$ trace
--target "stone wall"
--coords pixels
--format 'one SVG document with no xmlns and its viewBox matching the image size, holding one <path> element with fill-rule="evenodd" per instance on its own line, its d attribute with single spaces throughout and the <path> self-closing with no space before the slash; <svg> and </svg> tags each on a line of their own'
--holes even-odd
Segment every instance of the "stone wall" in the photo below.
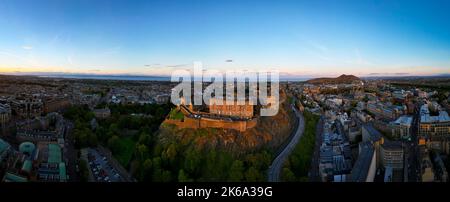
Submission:
<svg viewBox="0 0 450 202">
<path fill-rule="evenodd" d="M 181 128 L 214 128 L 233 129 L 242 132 L 254 127 L 257 125 L 257 120 L 256 118 L 244 121 L 245 120 L 239 121 L 230 121 L 218 119 L 204 118 L 205 117 L 199 118 L 192 118 L 185 116 L 183 121 L 179 120 L 177 120 L 167 119 L 163 122 L 169 124 L 173 124 Z"/>
</svg>

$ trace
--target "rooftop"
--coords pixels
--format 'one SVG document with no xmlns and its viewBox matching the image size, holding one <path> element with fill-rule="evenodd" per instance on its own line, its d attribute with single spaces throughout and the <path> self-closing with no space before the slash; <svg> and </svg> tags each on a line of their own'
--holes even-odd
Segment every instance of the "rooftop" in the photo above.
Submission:
<svg viewBox="0 0 450 202">
<path fill-rule="evenodd" d="M 411 116 L 400 116 L 394 123 L 398 125 L 404 125 L 411 126 L 413 119 Z"/>
<path fill-rule="evenodd" d="M 21 170 L 29 173 L 30 171 L 31 173 L 32 167 L 32 162 L 29 160 L 25 160 L 22 166 Z"/>
<path fill-rule="evenodd" d="M 385 140 L 382 145 L 383 149 L 396 150 L 401 150 L 403 149 L 402 144 L 400 141 L 393 141 Z"/>
<path fill-rule="evenodd" d="M 422 123 L 427 123 L 446 122 L 450 122 L 450 118 L 447 112 L 445 111 L 439 111 L 439 115 L 435 116 L 431 116 L 427 104 L 425 104 L 421 106 L 420 113 L 421 116 L 420 121 Z"/>
<path fill-rule="evenodd" d="M 7 150 L 9 149 L 10 145 L 6 142 L 4 140 L 0 139 L 0 154 L 1 154 Z"/>
<path fill-rule="evenodd" d="M 48 147 L 48 163 L 60 163 L 62 158 L 61 149 L 59 145 L 55 144 L 49 144 Z"/>
<path fill-rule="evenodd" d="M 24 142 L 19 145 L 19 151 L 23 153 L 26 153 L 30 155 L 33 154 L 33 153 L 35 149 L 35 145 L 33 143 L 29 142 Z"/>
<path fill-rule="evenodd" d="M 369 143 L 361 143 L 360 145 L 361 151 L 357 159 L 351 172 L 351 181 L 354 182 L 365 182 L 367 177 L 367 176 L 371 163 L 374 153 L 374 149 L 372 145 Z"/>
<path fill-rule="evenodd" d="M 370 124 L 367 124 L 363 125 L 363 128 L 365 128 L 369 135 L 370 140 L 374 142 L 379 141 L 383 137 L 381 133 L 377 130 Z"/>
<path fill-rule="evenodd" d="M 6 182 L 26 182 L 29 181 L 25 178 L 21 176 L 19 176 L 15 174 L 9 173 L 9 172 L 5 174 L 4 179 L 3 181 Z"/>
</svg>

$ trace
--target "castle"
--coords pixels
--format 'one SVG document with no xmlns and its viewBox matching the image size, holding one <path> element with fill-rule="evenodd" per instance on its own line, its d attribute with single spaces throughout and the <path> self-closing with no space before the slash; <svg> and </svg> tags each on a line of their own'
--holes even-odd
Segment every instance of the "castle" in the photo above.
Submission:
<svg viewBox="0 0 450 202">
<path fill-rule="evenodd" d="M 255 127 L 257 123 L 257 117 L 254 116 L 254 105 L 252 105 L 246 100 L 241 104 L 235 99 L 232 104 L 226 103 L 223 99 L 223 104 L 217 104 L 218 102 L 217 98 L 211 98 L 206 112 L 200 110 L 196 110 L 192 104 L 186 102 L 184 98 L 182 98 L 181 103 L 176 109 L 183 114 L 183 119 L 166 119 L 165 123 L 176 125 L 181 128 L 214 128 L 233 129 L 242 132 L 246 131 L 248 129 Z"/>
</svg>

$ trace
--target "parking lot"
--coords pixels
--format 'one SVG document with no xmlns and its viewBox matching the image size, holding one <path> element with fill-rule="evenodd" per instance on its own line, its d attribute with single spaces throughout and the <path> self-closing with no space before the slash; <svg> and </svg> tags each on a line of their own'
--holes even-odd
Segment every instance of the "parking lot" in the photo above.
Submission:
<svg viewBox="0 0 450 202">
<path fill-rule="evenodd" d="M 88 162 L 95 181 L 100 182 L 119 182 L 124 181 L 116 169 L 114 169 L 108 161 L 106 157 L 99 153 L 96 149 L 90 148 L 88 150 Z"/>
</svg>

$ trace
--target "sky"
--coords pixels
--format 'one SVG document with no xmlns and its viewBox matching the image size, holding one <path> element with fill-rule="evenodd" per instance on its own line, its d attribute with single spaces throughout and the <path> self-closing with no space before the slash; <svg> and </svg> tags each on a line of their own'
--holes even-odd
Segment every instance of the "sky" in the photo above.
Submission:
<svg viewBox="0 0 450 202">
<path fill-rule="evenodd" d="M 235 69 L 248 70 L 277 69 L 285 76 L 304 77 L 336 76 L 342 74 L 353 74 L 359 76 L 394 76 L 450 74 L 450 0 L 417 1 L 413 0 L 401 1 L 338 0 L 322 1 L 280 0 L 276 1 L 256 0 L 166 0 L 162 1 L 134 0 L 0 0 L 0 73 L 11 74 L 37 72 L 101 74 L 168 75 L 176 69 L 190 69 L 194 61 L 201 61 L 205 69 L 216 69 L 220 71 Z"/>
</svg>

